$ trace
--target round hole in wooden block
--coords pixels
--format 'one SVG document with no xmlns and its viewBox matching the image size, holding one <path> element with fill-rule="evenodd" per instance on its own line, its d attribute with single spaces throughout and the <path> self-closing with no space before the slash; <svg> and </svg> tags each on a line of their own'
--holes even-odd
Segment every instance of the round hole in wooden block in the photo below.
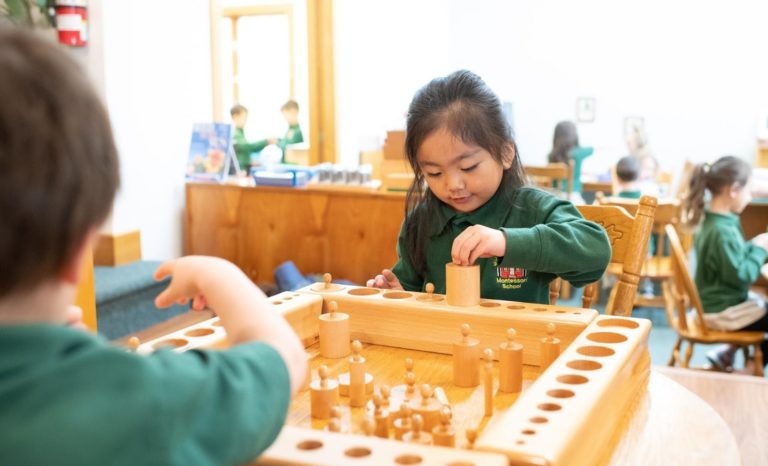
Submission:
<svg viewBox="0 0 768 466">
<path fill-rule="evenodd" d="M 561 406 L 557 404 L 553 403 L 542 403 L 537 406 L 538 409 L 545 411 L 556 411 L 561 409 Z"/>
<path fill-rule="evenodd" d="M 368 456 L 371 454 L 371 449 L 364 447 L 355 447 L 345 450 L 344 454 L 349 457 L 353 457 L 356 458 Z"/>
<path fill-rule="evenodd" d="M 584 346 L 578 348 L 577 351 L 578 353 L 586 356 L 599 357 L 603 357 L 612 356 L 616 352 L 612 349 L 607 347 L 601 346 Z"/>
<path fill-rule="evenodd" d="M 298 293 L 294 293 L 293 295 L 294 297 L 298 297 L 301 295 Z"/>
<path fill-rule="evenodd" d="M 547 423 L 548 421 L 548 419 L 544 417 L 538 416 L 537 417 L 533 417 L 528 420 L 533 423 L 540 424 Z"/>
<path fill-rule="evenodd" d="M 537 432 L 534 430 L 530 429 L 526 429 L 521 432 L 521 433 L 525 435 L 533 435 Z"/>
<path fill-rule="evenodd" d="M 613 318 L 611 319 L 604 319 L 597 322 L 597 325 L 603 327 L 622 327 L 630 329 L 635 329 L 639 327 L 639 323 L 629 320 Z"/>
<path fill-rule="evenodd" d="M 188 331 L 184 334 L 185 336 L 194 337 L 198 337 L 210 335 L 216 332 L 213 329 L 209 328 L 197 328 Z"/>
<path fill-rule="evenodd" d="M 280 300 L 275 300 L 277 301 L 274 301 L 271 303 L 277 305 L 282 304 L 282 301 Z"/>
<path fill-rule="evenodd" d="M 533 308 L 534 311 L 539 312 L 544 312 L 548 310 L 546 308 L 536 307 L 538 308 Z"/>
<path fill-rule="evenodd" d="M 566 384 L 570 384 L 574 385 L 583 384 L 589 381 L 588 378 L 580 375 L 572 374 L 565 374 L 567 375 L 558 376 L 556 381 Z"/>
<path fill-rule="evenodd" d="M 489 307 L 489 308 L 493 307 L 497 307 L 500 306 L 500 303 L 492 302 L 486 301 L 488 302 L 482 302 L 481 301 L 480 306 L 485 307 Z"/>
<path fill-rule="evenodd" d="M 526 307 L 523 305 L 519 305 L 513 304 L 515 305 L 508 305 L 507 308 L 510 309 L 516 310 L 520 309 L 524 309 Z"/>
<path fill-rule="evenodd" d="M 518 445 L 524 445 L 525 443 L 525 441 L 521 440 L 517 440 L 516 443 Z"/>
<path fill-rule="evenodd" d="M 596 370 L 602 368 L 602 364 L 598 362 L 589 360 L 572 360 L 566 364 L 569 368 L 578 370 L 589 371 Z"/>
<path fill-rule="evenodd" d="M 577 315 L 581 315 L 581 313 L 579 312 L 574 312 L 571 314 Z"/>
<path fill-rule="evenodd" d="M 394 459 L 397 464 L 403 464 L 407 465 L 414 464 L 418 464 L 422 462 L 422 458 L 420 456 L 411 454 L 404 454 L 406 455 L 401 455 Z"/>
<path fill-rule="evenodd" d="M 315 440 L 305 440 L 296 445 L 296 447 L 300 450 L 315 450 L 321 448 L 323 445 L 323 443 L 319 441 Z"/>
<path fill-rule="evenodd" d="M 569 398 L 574 396 L 575 394 L 574 392 L 570 390 L 560 389 L 554 389 L 546 392 L 548 396 L 550 396 L 554 398 Z"/>
<path fill-rule="evenodd" d="M 223 324 L 220 320 L 218 321 L 217 321 L 212 324 L 213 326 L 222 327 L 223 325 Z"/>
<path fill-rule="evenodd" d="M 293 298 L 289 296 L 287 297 L 282 298 L 286 301 L 292 300 Z"/>
<path fill-rule="evenodd" d="M 188 341 L 185 339 L 177 338 L 168 339 L 164 340 L 154 343 L 152 347 L 155 349 L 166 348 L 179 348 L 184 346 L 188 344 Z"/>
<path fill-rule="evenodd" d="M 557 310 L 554 312 L 562 314 L 567 312 L 563 310 Z"/>
<path fill-rule="evenodd" d="M 476 466 L 475 463 L 468 462 L 464 461 L 461 461 L 457 462 L 453 462 L 448 464 L 447 466 Z"/>
<path fill-rule="evenodd" d="M 389 299 L 404 299 L 412 297 L 412 294 L 407 292 L 393 291 L 395 292 L 389 292 L 384 294 L 383 297 Z"/>
<path fill-rule="evenodd" d="M 357 296 L 361 296 L 374 295 L 380 293 L 380 289 L 370 288 L 358 288 L 354 289 L 349 289 L 348 294 Z"/>
<path fill-rule="evenodd" d="M 615 343 L 621 343 L 627 340 L 627 337 L 621 334 L 612 332 L 596 332 L 587 335 L 587 339 L 595 342 L 612 344 Z"/>
</svg>

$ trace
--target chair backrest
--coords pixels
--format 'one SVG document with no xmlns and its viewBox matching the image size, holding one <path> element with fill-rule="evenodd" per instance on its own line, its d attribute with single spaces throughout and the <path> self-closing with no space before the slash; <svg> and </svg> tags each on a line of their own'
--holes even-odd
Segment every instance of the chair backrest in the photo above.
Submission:
<svg viewBox="0 0 768 466">
<path fill-rule="evenodd" d="M 610 205 L 580 205 L 576 207 L 586 219 L 599 224 L 605 229 L 610 241 L 612 251 L 611 256 L 611 262 L 622 264 L 622 273 L 612 294 L 613 298 L 606 308 L 606 313 L 620 315 L 631 316 L 641 270 L 646 257 L 649 238 L 653 225 L 657 199 L 651 196 L 643 196 L 637 205 L 635 216 L 631 215 L 622 207 Z"/>
<path fill-rule="evenodd" d="M 554 182 L 559 182 L 565 179 L 566 187 L 564 191 L 569 199 L 573 190 L 573 161 L 571 160 L 569 164 L 561 163 L 552 163 L 542 166 L 525 165 L 524 170 L 533 185 L 545 188 L 551 189 Z"/>
<path fill-rule="evenodd" d="M 657 200 L 657 205 L 655 211 L 654 222 L 652 232 L 659 235 L 656 251 L 657 256 L 664 256 L 665 229 L 666 225 L 678 225 L 680 216 L 681 202 L 675 198 L 664 198 Z M 614 196 L 603 196 L 600 192 L 596 197 L 596 202 L 601 205 L 609 205 L 620 206 L 627 210 L 630 214 L 634 215 L 638 208 L 639 200 Z M 683 249 L 687 251 L 688 247 Z"/>
<path fill-rule="evenodd" d="M 673 225 L 668 225 L 665 232 L 669 242 L 673 269 L 673 286 L 674 310 L 677 315 L 668 315 L 668 321 L 679 330 L 688 331 L 686 315 L 688 308 L 694 308 L 696 315 L 696 322 L 700 334 L 707 335 L 706 324 L 703 317 L 703 308 L 697 288 L 688 268 L 687 256 L 682 245 L 676 229 Z"/>
</svg>

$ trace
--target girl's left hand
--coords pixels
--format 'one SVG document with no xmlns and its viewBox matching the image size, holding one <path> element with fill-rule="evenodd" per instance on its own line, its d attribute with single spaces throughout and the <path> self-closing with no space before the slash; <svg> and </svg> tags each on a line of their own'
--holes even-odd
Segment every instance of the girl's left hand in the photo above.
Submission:
<svg viewBox="0 0 768 466">
<path fill-rule="evenodd" d="M 504 257 L 506 250 L 506 237 L 500 230 L 490 228 L 480 225 L 473 225 L 464 230 L 461 234 L 457 236 L 453 243 L 451 254 L 453 262 L 458 265 L 473 265 L 478 258 L 497 257 Z"/>
</svg>

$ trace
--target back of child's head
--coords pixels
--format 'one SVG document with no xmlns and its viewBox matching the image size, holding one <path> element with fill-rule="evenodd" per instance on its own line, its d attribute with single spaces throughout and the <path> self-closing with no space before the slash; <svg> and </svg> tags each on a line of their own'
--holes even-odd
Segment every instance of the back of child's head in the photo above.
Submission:
<svg viewBox="0 0 768 466">
<path fill-rule="evenodd" d="M 294 100 L 290 100 L 286 101 L 281 107 L 281 111 L 283 112 L 288 111 L 294 111 L 298 112 L 299 111 L 299 107 L 298 103 Z"/>
<path fill-rule="evenodd" d="M 708 190 L 712 196 L 716 196 L 735 185 L 742 187 L 746 186 L 751 176 L 752 168 L 747 162 L 740 158 L 728 155 L 720 158 L 712 164 L 704 163 L 697 165 L 691 175 L 688 198 L 684 201 L 682 219 L 684 224 L 690 227 L 696 226 L 699 222 L 705 206 L 705 194 Z"/>
<path fill-rule="evenodd" d="M 248 109 L 244 106 L 240 104 L 236 104 L 231 107 L 230 112 L 231 117 L 233 117 L 244 114 L 248 112 Z"/>
<path fill-rule="evenodd" d="M 4 264 L 0 273 L 0 298 L 29 291 L 49 280 L 54 280 L 83 245 L 90 232 L 94 231 L 108 217 L 119 182 L 119 164 L 108 117 L 88 78 L 64 50 L 52 42 L 31 32 L 9 26 L 0 26 L 0 171 L 0 211 L 3 217 L 0 229 L 0 263 Z"/>
<path fill-rule="evenodd" d="M 406 215 L 424 208 L 423 215 L 415 215 L 409 222 L 405 240 L 412 246 L 411 258 L 418 271 L 425 267 L 424 244 L 427 232 L 426 224 L 434 215 L 438 201 L 425 185 L 424 176 L 418 161 L 418 153 L 423 142 L 431 133 L 443 129 L 466 144 L 477 146 L 487 151 L 494 160 L 505 167 L 499 189 L 508 194 L 525 183 L 525 177 L 511 129 L 503 113 L 499 99 L 480 77 L 468 70 L 460 70 L 443 77 L 434 79 L 417 91 L 409 106 L 406 129 L 405 152 L 415 176 L 407 195 L 406 206 Z"/>
<path fill-rule="evenodd" d="M 570 160 L 570 151 L 579 144 L 577 129 L 576 125 L 570 121 L 560 121 L 555 127 L 553 138 L 553 145 L 551 151 L 548 156 L 549 163 L 564 163 L 568 164 Z"/>
<path fill-rule="evenodd" d="M 625 156 L 618 161 L 616 167 L 616 177 L 623 182 L 627 183 L 637 181 L 640 174 L 640 162 L 636 157 L 630 156 Z"/>
</svg>

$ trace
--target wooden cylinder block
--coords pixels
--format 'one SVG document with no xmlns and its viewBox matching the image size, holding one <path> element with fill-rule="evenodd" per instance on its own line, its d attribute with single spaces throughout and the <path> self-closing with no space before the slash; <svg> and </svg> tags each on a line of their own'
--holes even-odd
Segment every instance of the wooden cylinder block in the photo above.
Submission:
<svg viewBox="0 0 768 466">
<path fill-rule="evenodd" d="M 319 343 L 320 353 L 322 357 L 333 359 L 345 357 L 349 355 L 350 351 L 350 328 L 349 315 L 344 313 L 334 312 L 327 314 L 323 314 L 318 317 L 319 321 Z"/>
<path fill-rule="evenodd" d="M 508 329 L 508 341 L 500 345 L 499 352 L 499 391 L 506 393 L 516 393 L 522 391 L 522 367 L 523 345 L 514 341 L 515 333 L 514 329 Z"/>
<path fill-rule="evenodd" d="M 447 304 L 455 306 L 477 306 L 480 302 L 480 269 L 479 265 L 465 266 L 461 266 L 451 263 L 446 263 L 446 298 Z"/>
<path fill-rule="evenodd" d="M 454 385 L 461 387 L 476 387 L 479 383 L 479 373 L 480 353 L 479 340 L 469 337 L 470 327 L 468 324 L 464 324 L 461 329 L 462 333 L 462 338 L 453 344 L 453 373 Z"/>
<path fill-rule="evenodd" d="M 331 410 L 338 402 L 339 395 L 338 390 L 338 383 L 334 380 L 328 378 L 328 374 L 327 367 L 321 366 L 318 371 L 319 375 L 319 379 L 312 381 L 310 385 L 310 393 L 311 417 L 319 419 L 328 419 L 331 414 Z"/>
<path fill-rule="evenodd" d="M 560 353 L 560 339 L 554 337 L 555 329 L 555 325 L 550 322 L 547 326 L 547 336 L 541 339 L 540 348 L 541 359 L 540 366 L 543 371 L 555 360 L 556 360 Z"/>
<path fill-rule="evenodd" d="M 349 375 L 350 383 L 349 387 L 350 407 L 363 407 L 366 403 L 366 389 L 365 378 L 366 374 L 365 367 L 365 358 L 360 355 L 361 347 L 361 343 L 355 339 L 352 346 L 353 354 L 349 361 Z"/>
</svg>

